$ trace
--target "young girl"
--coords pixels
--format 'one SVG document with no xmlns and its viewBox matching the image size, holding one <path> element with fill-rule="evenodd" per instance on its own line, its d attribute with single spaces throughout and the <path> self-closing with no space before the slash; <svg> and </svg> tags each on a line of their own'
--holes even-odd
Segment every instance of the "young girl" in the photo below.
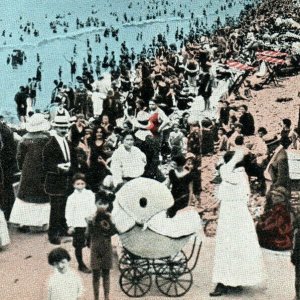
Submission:
<svg viewBox="0 0 300 300">
<path fill-rule="evenodd" d="M 111 216 L 103 206 L 98 208 L 97 212 L 95 216 L 88 226 L 87 235 L 90 239 L 91 257 L 91 267 L 93 275 L 93 281 L 94 299 L 99 300 L 99 292 L 100 280 L 101 272 L 103 277 L 104 299 L 109 300 L 110 278 L 110 270 L 112 267 L 112 253 L 111 236 L 116 233 L 116 229 L 111 220 Z"/>
<path fill-rule="evenodd" d="M 173 157 L 182 154 L 183 150 L 183 142 L 184 136 L 182 132 L 180 131 L 179 124 L 178 122 L 174 122 L 172 125 L 172 132 L 171 132 L 168 140 L 169 146 L 171 150 L 171 157 Z"/>
<path fill-rule="evenodd" d="M 60 247 L 54 249 L 49 253 L 48 258 L 48 263 L 53 266 L 55 270 L 54 274 L 50 278 L 48 284 L 48 299 L 63 300 L 78 300 L 82 296 L 83 292 L 83 286 L 80 278 L 77 273 L 70 269 L 69 264 L 71 258 L 67 250 Z"/>
<path fill-rule="evenodd" d="M 87 225 L 86 223 L 86 219 L 94 215 L 97 209 L 94 193 L 90 190 L 86 190 L 86 180 L 85 175 L 81 173 L 76 173 L 73 177 L 72 181 L 74 189 L 74 192 L 69 196 L 67 200 L 65 216 L 69 230 L 69 234 L 73 234 L 73 246 L 75 249 L 75 254 L 79 265 L 78 269 L 82 272 L 87 273 L 92 273 L 86 266 L 83 261 L 82 254 L 82 250 L 86 245 L 85 233 Z"/>
</svg>

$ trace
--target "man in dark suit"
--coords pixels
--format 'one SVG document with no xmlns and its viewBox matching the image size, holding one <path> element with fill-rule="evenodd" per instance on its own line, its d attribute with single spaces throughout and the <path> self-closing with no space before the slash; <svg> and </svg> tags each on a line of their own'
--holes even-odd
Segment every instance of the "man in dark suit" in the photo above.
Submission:
<svg viewBox="0 0 300 300">
<path fill-rule="evenodd" d="M 291 180 L 289 176 L 289 171 L 288 158 L 286 150 L 291 143 L 287 136 L 281 137 L 279 146 L 275 150 L 264 173 L 265 178 L 267 179 L 268 187 L 268 191 L 278 187 L 284 187 L 290 194 L 291 190 Z"/>
<path fill-rule="evenodd" d="M 229 120 L 229 112 L 230 110 L 229 103 L 230 102 L 221 100 L 219 101 L 221 108 L 220 106 L 219 115 L 219 124 L 220 126 L 225 125 L 227 125 Z"/>
<path fill-rule="evenodd" d="M 27 98 L 27 94 L 26 94 L 24 86 L 20 86 L 19 90 L 15 96 L 15 98 L 14 99 L 17 105 L 17 113 L 20 121 L 24 121 L 25 115 L 26 117 L 27 109 L 27 104 L 26 100 Z"/>
<path fill-rule="evenodd" d="M 68 117 L 64 116 L 56 116 L 53 122 L 53 125 L 56 132 L 45 146 L 43 152 L 43 166 L 46 172 L 45 189 L 50 198 L 51 209 L 50 216 L 48 235 L 50 243 L 55 244 L 60 244 L 60 237 L 67 233 L 67 226 L 65 216 L 65 208 L 68 195 L 72 192 L 71 187 L 72 165 L 73 167 L 75 158 L 73 149 L 69 145 L 65 137 L 67 133 L 69 122 Z"/>
<path fill-rule="evenodd" d="M 272 180 L 272 184 L 271 188 L 275 188 L 279 186 L 283 187 L 289 191 L 290 193 L 291 189 L 291 180 L 289 176 L 289 170 L 288 159 L 286 150 L 289 146 L 291 143 L 288 136 L 283 136 L 280 140 L 280 144 L 275 151 L 275 152 L 269 163 L 268 170 L 270 174 Z"/>
</svg>

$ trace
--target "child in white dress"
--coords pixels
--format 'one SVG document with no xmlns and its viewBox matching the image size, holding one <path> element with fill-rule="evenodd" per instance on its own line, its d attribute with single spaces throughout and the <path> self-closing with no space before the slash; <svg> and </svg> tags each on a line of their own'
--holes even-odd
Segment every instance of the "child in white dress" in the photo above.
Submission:
<svg viewBox="0 0 300 300">
<path fill-rule="evenodd" d="M 81 279 L 79 275 L 73 270 L 69 267 L 69 263 L 71 258 L 67 250 L 60 247 L 54 249 L 49 253 L 48 258 L 48 263 L 54 267 L 54 272 L 51 276 L 48 282 L 48 300 L 78 300 L 83 294 L 83 287 Z"/>
</svg>

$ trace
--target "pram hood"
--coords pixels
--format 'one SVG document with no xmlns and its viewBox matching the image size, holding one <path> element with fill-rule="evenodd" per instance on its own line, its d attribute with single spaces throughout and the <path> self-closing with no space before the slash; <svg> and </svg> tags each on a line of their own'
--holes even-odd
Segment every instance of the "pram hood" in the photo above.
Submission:
<svg viewBox="0 0 300 300">
<path fill-rule="evenodd" d="M 165 185 L 157 181 L 146 178 L 138 178 L 130 181 L 123 186 L 116 194 L 116 198 L 113 205 L 112 218 L 119 232 L 124 232 L 132 227 L 136 224 L 145 225 L 150 218 L 163 210 L 165 210 L 174 204 L 174 200 L 171 193 Z"/>
<path fill-rule="evenodd" d="M 174 202 L 172 195 L 165 185 L 154 180 L 145 178 L 137 178 L 125 184 L 116 195 L 116 198 L 113 204 L 112 219 L 116 226 L 120 234 L 126 233 L 135 226 L 143 227 L 144 232 L 147 228 L 157 234 L 176 239 L 196 233 L 199 229 L 201 227 L 200 218 L 196 210 L 192 207 L 188 207 L 182 210 L 178 211 L 176 215 L 172 218 L 167 217 L 166 209 L 172 206 Z"/>
</svg>

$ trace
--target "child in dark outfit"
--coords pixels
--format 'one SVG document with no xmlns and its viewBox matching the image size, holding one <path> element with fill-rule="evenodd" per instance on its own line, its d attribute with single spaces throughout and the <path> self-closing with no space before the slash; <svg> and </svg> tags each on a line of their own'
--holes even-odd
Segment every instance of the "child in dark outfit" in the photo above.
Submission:
<svg viewBox="0 0 300 300">
<path fill-rule="evenodd" d="M 111 220 L 111 216 L 104 207 L 100 207 L 92 221 L 89 224 L 87 232 L 88 239 L 90 239 L 91 259 L 91 267 L 93 275 L 93 281 L 94 299 L 99 300 L 99 291 L 101 272 L 103 277 L 104 299 L 109 300 L 110 280 L 110 270 L 112 267 L 112 251 L 111 236 L 116 233 L 116 229 Z"/>
</svg>

